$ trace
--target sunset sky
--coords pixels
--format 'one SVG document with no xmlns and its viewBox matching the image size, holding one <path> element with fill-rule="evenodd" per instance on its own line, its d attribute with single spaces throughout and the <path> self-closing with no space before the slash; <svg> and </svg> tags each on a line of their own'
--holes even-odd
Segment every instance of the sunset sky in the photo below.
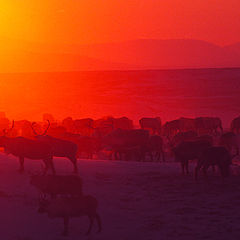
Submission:
<svg viewBox="0 0 240 240">
<path fill-rule="evenodd" d="M 15 39 L 21 39 L 49 43 L 86 43 L 109 42 L 141 38 L 156 38 L 160 39 L 179 38 L 191 38 L 209 41 L 220 45 L 229 44 L 240 41 L 240 17 L 239 13 L 240 5 L 240 0 L 130 0 L 38 0 L 0 0 L 0 36 Z"/>
<path fill-rule="evenodd" d="M 235 0 L 0 0 L 0 73 L 28 72 L 69 71 L 79 70 L 79 66 L 83 66 L 89 59 L 81 58 L 81 51 L 75 52 L 75 46 L 83 44 L 104 43 L 118 42 L 122 41 L 140 39 L 195 39 L 207 41 L 221 46 L 240 42 L 240 0 Z M 76 75 L 63 85 L 69 87 L 66 91 L 64 87 L 59 88 L 59 81 L 67 81 L 63 77 L 52 79 L 45 77 L 37 80 L 30 77 L 24 82 L 25 76 L 1 75 L 0 82 L 0 110 L 5 111 L 13 118 L 21 118 L 25 116 L 35 119 L 45 112 L 56 112 L 60 118 L 69 114 L 74 105 L 76 116 L 82 101 L 86 100 L 94 105 L 98 94 L 91 85 L 87 87 L 92 93 L 87 92 L 82 85 L 79 86 L 80 92 L 76 92 L 75 87 L 71 80 L 79 80 Z M 137 56 L 148 56 L 149 51 L 140 46 L 139 51 L 140 55 L 136 52 L 131 55 L 130 52 L 122 52 L 123 58 L 119 60 L 119 53 L 115 54 L 115 59 L 109 62 L 112 52 L 103 50 L 102 53 L 105 59 L 95 58 L 93 50 L 93 60 L 89 61 L 90 67 L 99 66 L 105 70 L 109 63 L 124 63 L 124 56 L 142 60 Z M 207 59 L 215 67 L 213 59 L 219 59 L 219 49 L 210 44 L 208 49 L 213 50 L 214 56 L 205 56 L 203 51 L 198 49 L 195 59 L 199 60 L 199 53 L 203 62 Z M 66 56 L 62 47 L 66 45 L 73 46 L 70 55 Z M 186 59 L 192 59 L 179 49 L 178 54 Z M 176 58 L 176 51 L 172 50 L 169 62 Z M 46 81 L 51 80 L 53 84 L 49 89 L 49 83 L 41 84 L 42 79 Z M 158 54 L 165 64 L 165 60 L 170 56 Z M 67 100 L 62 106 L 63 97 L 64 93 Z M 87 107 L 82 112 L 87 113 L 91 110 Z M 229 60 L 223 53 L 223 59 L 228 62 Z M 92 109 L 92 115 L 100 109 Z M 115 99 L 118 103 L 124 99 Z M 197 62 L 194 66 L 202 66 Z M 154 48 L 151 53 L 156 54 Z M 61 111 L 63 106 L 66 112 Z M 188 50 L 190 56 L 193 52 Z M 184 43 L 187 48 L 189 43 Z M 101 99 L 105 103 L 105 98 Z"/>
</svg>

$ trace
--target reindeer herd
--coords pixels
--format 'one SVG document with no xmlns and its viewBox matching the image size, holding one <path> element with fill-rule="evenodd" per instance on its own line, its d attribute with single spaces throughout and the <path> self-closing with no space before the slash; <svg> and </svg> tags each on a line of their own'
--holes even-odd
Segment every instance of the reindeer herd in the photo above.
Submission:
<svg viewBox="0 0 240 240">
<path fill-rule="evenodd" d="M 68 235 L 68 230 L 69 218 L 84 216 L 88 216 L 90 221 L 89 228 L 87 234 L 91 232 L 94 220 L 97 220 L 99 232 L 101 229 L 101 220 L 97 210 L 97 200 L 92 196 L 82 194 L 82 181 L 78 174 L 77 158 L 91 158 L 104 156 L 112 160 L 161 161 L 166 161 L 166 153 L 170 156 L 173 154 L 175 161 L 180 162 L 182 174 L 189 174 L 189 161 L 196 159 L 197 163 L 194 174 L 196 181 L 201 168 L 207 178 L 207 168 L 217 166 L 223 179 L 229 175 L 229 171 L 232 160 L 236 155 L 239 155 L 238 134 L 240 133 L 240 117 L 234 119 L 231 123 L 230 132 L 224 132 L 220 118 L 207 117 L 189 118 L 180 118 L 175 120 L 169 121 L 162 125 L 160 118 L 143 118 L 139 120 L 140 128 L 134 128 L 133 121 L 125 117 L 119 118 L 107 117 L 102 119 L 94 120 L 89 118 L 73 120 L 72 118 L 66 118 L 61 123 L 46 121 L 47 122 L 32 123 L 26 120 L 13 122 L 11 127 L 6 127 L 0 139 L 0 145 L 4 150 L 5 153 L 18 157 L 20 166 L 19 171 L 24 172 L 24 159 L 43 160 L 45 168 L 42 176 L 33 176 L 30 182 L 34 186 L 41 192 L 41 197 L 39 203 L 39 212 L 46 212 L 50 218 L 63 218 L 64 222 L 64 235 Z M 67 158 L 72 162 L 73 166 L 74 175 L 64 176 L 56 175 L 55 166 L 53 160 L 54 157 L 63 157 Z M 52 175 L 45 175 L 50 168 Z M 50 200 L 45 197 L 50 195 Z"/>
<path fill-rule="evenodd" d="M 165 154 L 171 152 L 175 157 L 176 161 L 181 162 L 182 169 L 182 173 L 188 173 L 188 160 L 195 159 L 207 148 L 212 147 L 225 147 L 229 152 L 233 151 L 237 154 L 239 153 L 237 135 L 240 131 L 240 117 L 233 119 L 229 132 L 223 132 L 222 124 L 220 118 L 214 117 L 180 118 L 175 120 L 169 121 L 162 125 L 160 118 L 141 118 L 139 121 L 140 128 L 134 128 L 133 121 L 125 117 L 119 118 L 108 117 L 95 120 L 89 118 L 73 120 L 72 118 L 66 118 L 60 123 L 53 122 L 51 125 L 49 120 L 45 122 L 39 123 L 24 121 L 19 121 L 13 122 L 11 128 L 3 129 L 3 134 L 0 138 L 0 147 L 3 147 L 5 153 L 11 154 L 19 158 L 20 172 L 24 172 L 24 158 L 43 160 L 45 166 L 44 175 L 50 169 L 54 175 L 56 172 L 53 160 L 54 157 L 64 157 L 70 160 L 73 165 L 73 172 L 78 174 L 77 158 L 104 158 L 120 160 L 153 161 L 165 161 Z"/>
</svg>

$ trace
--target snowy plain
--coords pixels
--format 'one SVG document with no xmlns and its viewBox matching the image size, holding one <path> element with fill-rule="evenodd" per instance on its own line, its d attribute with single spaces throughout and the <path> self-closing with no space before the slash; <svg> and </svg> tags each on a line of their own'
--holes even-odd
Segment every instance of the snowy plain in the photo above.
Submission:
<svg viewBox="0 0 240 240">
<path fill-rule="evenodd" d="M 121 240 L 169 240 L 215 239 L 219 240 L 232 239 L 240 239 L 240 183 L 239 166 L 232 167 L 233 175 L 222 184 L 217 172 L 213 174 L 209 168 L 209 183 L 200 176 L 199 183 L 195 182 L 193 176 L 194 162 L 190 163 L 191 173 L 188 177 L 181 175 L 179 163 L 168 161 L 164 163 L 115 161 L 101 160 L 78 160 L 79 173 L 83 180 L 83 188 L 84 194 L 91 194 L 99 200 L 99 207 L 98 211 L 102 219 L 103 231 L 97 234 L 97 226 L 95 222 L 91 236 L 85 236 L 88 226 L 88 217 L 75 218 L 70 220 L 70 233 L 67 238 L 62 236 L 63 224 L 62 219 L 49 219 L 47 215 L 37 213 L 39 192 L 29 183 L 31 174 L 41 174 L 42 162 L 25 159 L 25 173 L 20 175 L 17 171 L 18 167 L 18 161 L 15 157 L 1 153 L 0 158 L 0 239 L 7 240 L 54 240 L 69 239 L 106 240 L 110 239 Z M 63 158 L 54 158 L 57 174 L 72 174 L 72 167 L 70 161 Z"/>
</svg>

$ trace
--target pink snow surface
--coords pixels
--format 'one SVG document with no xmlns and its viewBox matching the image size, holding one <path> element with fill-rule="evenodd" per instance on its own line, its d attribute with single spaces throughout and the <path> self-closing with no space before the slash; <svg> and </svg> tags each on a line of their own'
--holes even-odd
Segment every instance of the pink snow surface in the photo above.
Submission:
<svg viewBox="0 0 240 240">
<path fill-rule="evenodd" d="M 78 160 L 80 175 L 83 179 L 83 190 L 85 194 L 91 194 L 99 200 L 99 213 L 102 219 L 103 229 L 101 233 L 96 233 L 97 229 L 95 222 L 91 236 L 85 236 L 88 226 L 88 217 L 83 217 L 70 220 L 70 234 L 67 239 L 72 240 L 78 239 L 97 240 L 165 240 L 172 239 L 176 240 L 215 239 L 240 239 L 240 183 L 239 170 L 237 166 L 232 167 L 233 175 L 223 183 L 217 172 L 213 174 L 209 168 L 209 182 L 204 181 L 203 175 L 199 177 L 199 183 L 195 182 L 193 178 L 193 170 L 196 163 L 191 161 L 191 174 L 187 176 L 181 176 L 179 163 L 171 161 L 165 163 L 105 161 L 99 160 Z M 0 154 L 0 240 L 55 240 L 66 239 L 61 234 L 63 227 L 63 219 L 50 219 L 44 214 L 38 214 L 38 192 L 29 182 L 31 174 L 41 173 L 42 161 L 25 160 L 25 174 L 17 173 L 18 163 L 17 158 Z M 57 174 L 69 174 L 73 171 L 70 161 L 62 158 L 54 158 Z"/>
</svg>

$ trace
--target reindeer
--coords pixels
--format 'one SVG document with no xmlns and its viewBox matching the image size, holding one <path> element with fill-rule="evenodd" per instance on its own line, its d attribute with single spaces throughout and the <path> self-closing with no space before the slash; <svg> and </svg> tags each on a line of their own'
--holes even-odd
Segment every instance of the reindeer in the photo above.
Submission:
<svg viewBox="0 0 240 240">
<path fill-rule="evenodd" d="M 99 215 L 97 212 L 97 208 L 98 204 L 97 199 L 90 195 L 83 195 L 85 196 L 77 197 L 61 197 L 54 199 L 49 200 L 42 198 L 40 199 L 38 212 L 41 213 L 47 213 L 49 218 L 63 218 L 64 222 L 64 227 L 63 236 L 67 236 L 69 232 L 69 219 L 75 217 L 88 216 L 90 223 L 88 230 L 86 234 L 90 234 L 94 221 L 96 218 L 98 225 L 98 232 L 102 231 L 101 230 L 101 220 Z"/>
<path fill-rule="evenodd" d="M 182 174 L 189 174 L 189 168 L 188 170 L 189 160 L 199 159 L 200 156 L 204 150 L 210 147 L 211 147 L 211 143 L 209 141 L 203 140 L 197 140 L 195 141 L 184 141 L 180 143 L 175 147 L 172 150 L 175 156 L 175 160 L 176 162 L 180 162 L 182 170 Z"/>
<path fill-rule="evenodd" d="M 202 169 L 206 179 L 207 177 L 207 169 L 211 166 L 218 166 L 219 169 L 221 174 L 222 178 L 228 177 L 230 174 L 230 166 L 232 162 L 232 159 L 237 155 L 231 156 L 230 152 L 224 147 L 222 146 L 213 146 L 206 149 L 205 150 L 201 155 L 198 160 L 198 161 L 197 165 L 195 169 L 195 178 L 196 182 L 198 178 L 198 173 L 200 169 Z"/>
<path fill-rule="evenodd" d="M 75 175 L 49 175 L 45 176 L 37 175 L 33 175 L 32 177 L 31 175 L 30 183 L 40 191 L 41 195 L 45 195 L 49 194 L 52 198 L 56 198 L 58 194 L 59 195 L 64 196 L 78 197 L 82 196 L 82 180 L 79 176 Z"/>
<path fill-rule="evenodd" d="M 139 123 L 141 127 L 141 129 L 147 129 L 151 130 L 153 135 L 157 134 L 160 135 L 161 133 L 161 119 L 159 117 L 153 118 L 148 118 L 144 117 L 139 120 Z"/>
<path fill-rule="evenodd" d="M 238 140 L 237 135 L 233 132 L 227 132 L 223 134 L 222 134 L 219 141 L 219 146 L 223 146 L 231 153 L 234 149 L 236 153 L 238 155 L 239 155 L 239 151 Z"/>
<path fill-rule="evenodd" d="M 0 137 L 0 147 L 4 147 L 4 152 L 8 154 L 11 154 L 19 158 L 20 168 L 19 167 L 19 172 L 24 172 L 24 160 L 25 158 L 34 159 L 38 160 L 39 159 L 43 160 L 45 167 L 44 173 L 45 175 L 49 168 L 50 167 L 53 173 L 54 174 L 55 174 L 55 170 L 53 162 L 53 158 L 52 147 L 48 144 L 46 143 L 33 140 L 22 137 L 15 137 L 11 138 L 6 136 L 8 131 L 4 130 L 4 135 Z M 14 120 L 11 128 L 8 132 L 14 128 Z"/>
<path fill-rule="evenodd" d="M 150 154 L 151 160 L 153 162 L 155 157 L 156 161 L 160 161 L 161 157 L 162 159 L 162 161 L 165 162 L 165 156 L 163 146 L 163 140 L 161 136 L 157 135 L 151 135 L 153 136 L 149 136 L 149 138 L 148 142 L 146 146 L 146 152 Z"/>
<path fill-rule="evenodd" d="M 240 132 L 240 116 L 232 120 L 230 128 L 231 128 L 231 131 L 237 134 L 239 134 Z"/>
<path fill-rule="evenodd" d="M 70 141 L 57 138 L 47 135 L 46 135 L 48 130 L 50 126 L 50 122 L 48 119 L 48 125 L 43 134 L 39 134 L 35 131 L 34 126 L 37 123 L 33 122 L 31 126 L 36 138 L 39 142 L 42 142 L 51 145 L 51 146 L 53 150 L 53 156 L 58 157 L 65 157 L 67 158 L 73 163 L 74 167 L 74 173 L 78 173 L 77 162 L 77 157 L 76 159 L 78 149 L 77 144 L 74 143 Z"/>
</svg>

